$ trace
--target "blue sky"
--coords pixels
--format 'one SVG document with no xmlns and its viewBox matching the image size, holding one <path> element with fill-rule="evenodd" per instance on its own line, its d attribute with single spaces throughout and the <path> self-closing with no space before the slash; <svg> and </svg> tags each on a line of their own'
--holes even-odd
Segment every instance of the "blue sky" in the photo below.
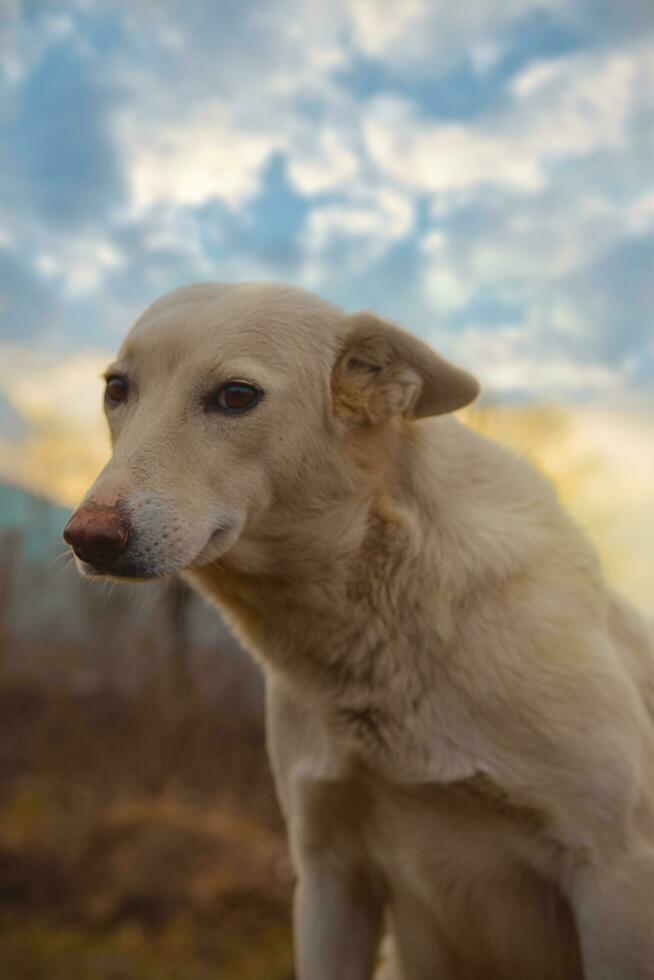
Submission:
<svg viewBox="0 0 654 980">
<path fill-rule="evenodd" d="M 479 374 L 492 398 L 583 403 L 648 399 L 654 382 L 654 7 L 650 0 L 468 0 L 460 4 L 444 0 L 281 0 L 267 4 L 221 0 L 126 2 L 4 0 L 0 19 L 0 438 L 17 438 L 22 429 L 15 379 L 90 352 L 109 355 L 141 308 L 170 288 L 195 280 L 276 279 L 303 285 L 353 310 L 367 306 L 406 325 Z"/>
</svg>

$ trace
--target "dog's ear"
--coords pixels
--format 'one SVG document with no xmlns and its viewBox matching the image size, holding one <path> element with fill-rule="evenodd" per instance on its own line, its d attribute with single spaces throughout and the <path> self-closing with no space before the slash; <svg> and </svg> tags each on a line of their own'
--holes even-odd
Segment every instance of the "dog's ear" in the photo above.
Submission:
<svg viewBox="0 0 654 980">
<path fill-rule="evenodd" d="M 361 313 L 350 318 L 350 329 L 345 338 L 343 348 L 335 366 L 332 378 L 332 388 L 335 414 L 360 422 L 378 423 L 394 415 L 415 419 L 447 413 L 461 408 L 473 401 L 479 391 L 478 382 L 468 373 L 454 366 L 434 352 L 427 344 L 403 330 L 368 313 Z"/>
</svg>

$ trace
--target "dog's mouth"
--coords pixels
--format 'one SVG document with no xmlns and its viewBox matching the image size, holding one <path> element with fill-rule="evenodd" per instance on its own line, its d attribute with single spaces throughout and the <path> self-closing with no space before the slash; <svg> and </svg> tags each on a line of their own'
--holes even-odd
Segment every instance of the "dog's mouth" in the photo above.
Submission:
<svg viewBox="0 0 654 980">
<path fill-rule="evenodd" d="M 233 527 L 233 522 L 229 520 L 225 520 L 213 531 L 208 540 L 207 546 L 215 541 L 223 540 L 225 537 Z"/>
<path fill-rule="evenodd" d="M 234 521 L 225 519 L 213 530 L 203 547 L 189 560 L 184 561 L 157 551 L 163 543 L 163 533 L 155 546 L 147 544 L 137 536 L 125 551 L 112 558 L 88 560 L 84 555 L 75 552 L 79 570 L 85 577 L 96 578 L 108 578 L 113 580 L 134 583 L 160 580 L 170 575 L 179 573 L 188 568 L 200 566 L 221 556 L 239 535 Z"/>
<path fill-rule="evenodd" d="M 224 518 L 211 534 L 205 545 L 197 554 L 193 560 L 185 567 L 192 568 L 197 568 L 217 560 L 232 547 L 240 536 L 242 525 L 239 521 L 228 518 Z"/>
<path fill-rule="evenodd" d="M 170 573 L 146 562 L 139 558 L 122 558 L 109 563 L 93 563 L 85 561 L 78 557 L 77 561 L 79 570 L 85 577 L 96 578 L 107 578 L 115 581 L 130 582 L 145 582 L 158 580 Z"/>
</svg>

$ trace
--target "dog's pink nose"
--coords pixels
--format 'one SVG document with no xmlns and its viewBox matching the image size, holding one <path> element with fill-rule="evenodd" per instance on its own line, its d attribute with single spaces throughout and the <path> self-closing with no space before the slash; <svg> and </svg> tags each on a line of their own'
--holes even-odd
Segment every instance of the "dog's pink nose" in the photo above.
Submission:
<svg viewBox="0 0 654 980">
<path fill-rule="evenodd" d="M 75 512 L 64 529 L 63 538 L 72 548 L 78 558 L 88 563 L 96 565 L 106 564 L 114 559 L 126 546 L 130 533 L 130 525 L 125 516 L 117 508 L 103 507 L 86 507 Z"/>
</svg>

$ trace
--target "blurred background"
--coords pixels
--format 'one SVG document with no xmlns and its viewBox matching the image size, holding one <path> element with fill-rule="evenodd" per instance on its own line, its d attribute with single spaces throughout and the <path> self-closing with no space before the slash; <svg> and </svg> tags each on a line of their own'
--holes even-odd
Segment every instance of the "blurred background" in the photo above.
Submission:
<svg viewBox="0 0 654 980">
<path fill-rule="evenodd" d="M 648 0 L 274 0 L 267 4 L 238 0 L 98 0 L 3 0 L 0 10 L 0 871 L 0 976 L 9 980 L 292 979 L 288 917 L 292 878 L 264 751 L 261 678 L 214 613 L 177 583 L 131 589 L 79 581 L 59 537 L 68 514 L 107 457 L 99 375 L 139 311 L 163 292 L 190 281 L 272 279 L 303 285 L 352 310 L 368 307 L 414 330 L 481 378 L 485 396 L 466 421 L 529 454 L 555 478 L 563 498 L 598 545 L 609 578 L 645 611 L 654 612 L 654 442 L 654 5 Z"/>
</svg>

